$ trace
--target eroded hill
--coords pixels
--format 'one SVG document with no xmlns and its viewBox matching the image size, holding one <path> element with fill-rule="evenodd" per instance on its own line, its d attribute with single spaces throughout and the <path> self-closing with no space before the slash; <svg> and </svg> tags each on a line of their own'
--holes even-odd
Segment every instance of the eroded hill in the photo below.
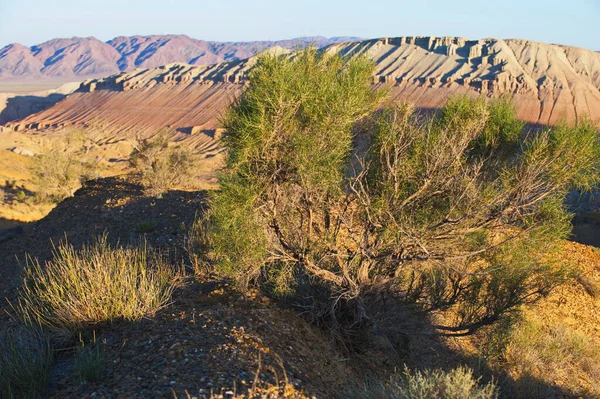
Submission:
<svg viewBox="0 0 600 399">
<path fill-rule="evenodd" d="M 378 64 L 373 84 L 390 86 L 393 99 L 415 101 L 421 108 L 439 108 L 450 96 L 459 94 L 512 97 L 517 105 L 520 118 L 534 124 L 554 124 L 561 120 L 574 121 L 586 115 L 594 119 L 600 118 L 600 54 L 584 49 L 519 40 L 499 40 L 495 39 L 473 40 L 451 37 L 399 37 L 329 45 L 326 51 L 349 55 L 366 55 Z M 215 65 L 195 66 L 184 64 L 171 64 L 151 69 L 142 69 L 84 82 L 79 91 L 50 109 L 10 124 L 9 129 L 43 128 L 74 124 L 83 124 L 99 121 L 116 130 L 151 129 L 168 126 L 177 129 L 214 129 L 218 127 L 218 115 L 243 86 L 248 70 L 255 61 L 255 57 L 240 61 L 230 61 Z"/>
</svg>

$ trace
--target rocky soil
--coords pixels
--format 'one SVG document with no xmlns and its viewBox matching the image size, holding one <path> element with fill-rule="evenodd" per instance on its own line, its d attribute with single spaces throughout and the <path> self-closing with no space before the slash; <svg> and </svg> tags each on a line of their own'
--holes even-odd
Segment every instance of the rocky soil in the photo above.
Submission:
<svg viewBox="0 0 600 399">
<path fill-rule="evenodd" d="M 401 323 L 398 335 L 367 336 L 349 353 L 333 343 L 326 331 L 317 328 L 288 304 L 275 302 L 256 290 L 242 294 L 228 281 L 210 273 L 194 278 L 190 277 L 176 290 L 171 304 L 157 314 L 135 323 L 119 322 L 93 331 L 97 348 L 105 355 L 106 372 L 97 382 L 82 382 L 75 370 L 77 341 L 66 344 L 56 360 L 46 397 L 56 398 L 149 398 L 221 397 L 229 398 L 252 391 L 268 397 L 285 392 L 296 398 L 354 398 L 373 380 L 382 380 L 406 363 L 412 368 L 449 367 L 467 363 L 479 375 L 505 382 L 512 377 L 503 374 L 495 375 L 478 356 L 479 337 L 445 338 L 436 336 L 427 317 L 408 313 L 390 321 Z M 77 248 L 107 231 L 110 242 L 136 246 L 143 240 L 168 255 L 175 267 L 186 261 L 184 239 L 197 211 L 205 206 L 206 192 L 172 191 L 160 198 L 148 197 L 137 184 L 119 177 L 90 181 L 72 197 L 62 202 L 42 220 L 7 230 L 10 234 L 0 235 L 0 295 L 14 303 L 26 254 L 43 261 L 51 258 L 54 244 L 66 239 Z M 566 242 L 563 250 L 564 260 L 576 265 L 582 282 L 563 287 L 525 313 L 542 317 L 549 327 L 560 323 L 600 340 L 600 297 L 590 290 L 600 286 L 600 251 L 584 245 Z M 562 386 L 594 390 L 594 381 L 579 370 L 564 368 L 572 373 L 554 381 L 545 381 L 543 369 L 536 376 L 558 395 L 572 396 Z M 11 309 L 7 302 L 0 303 L 0 329 L 12 325 Z"/>
</svg>

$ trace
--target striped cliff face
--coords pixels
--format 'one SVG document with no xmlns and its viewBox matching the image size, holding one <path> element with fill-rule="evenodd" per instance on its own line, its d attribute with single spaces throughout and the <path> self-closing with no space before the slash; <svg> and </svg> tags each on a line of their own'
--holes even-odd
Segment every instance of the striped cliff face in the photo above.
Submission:
<svg viewBox="0 0 600 399">
<path fill-rule="evenodd" d="M 515 99 L 521 119 L 538 124 L 553 124 L 562 119 L 574 121 L 586 114 L 596 120 L 600 117 L 600 54 L 584 49 L 519 40 L 499 40 L 495 39 L 473 40 L 451 37 L 403 37 L 382 39 L 353 43 L 332 45 L 327 49 L 344 54 L 363 54 L 374 60 L 377 65 L 376 82 L 391 85 L 394 97 L 412 100 L 424 108 L 439 108 L 451 95 L 464 93 L 475 95 L 498 96 L 506 95 Z"/>
<path fill-rule="evenodd" d="M 458 94 L 513 97 L 517 105 L 520 117 L 528 122 L 538 124 L 553 124 L 560 120 L 574 121 L 586 114 L 594 119 L 600 118 L 600 54 L 584 49 L 519 40 L 469 40 L 453 37 L 399 37 L 335 44 L 326 47 L 325 51 L 351 56 L 363 55 L 373 59 L 377 66 L 373 84 L 390 86 L 393 98 L 413 101 L 423 108 L 440 108 L 450 96 Z M 218 127 L 218 116 L 229 102 L 240 90 L 256 58 L 252 58 L 211 65 L 192 66 L 187 64 L 173 64 L 151 69 L 141 69 L 84 82 L 79 91 L 47 110 L 11 124 L 13 128 L 41 128 L 101 120 L 108 126 L 120 131 L 132 129 L 141 130 L 161 127 L 214 129 Z M 271 51 L 288 51 L 280 48 Z"/>
</svg>

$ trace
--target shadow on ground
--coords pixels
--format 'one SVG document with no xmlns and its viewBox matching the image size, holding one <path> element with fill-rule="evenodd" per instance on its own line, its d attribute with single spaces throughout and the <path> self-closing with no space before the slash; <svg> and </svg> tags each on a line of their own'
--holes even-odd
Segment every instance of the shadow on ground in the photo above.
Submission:
<svg viewBox="0 0 600 399">
<path fill-rule="evenodd" d="M 393 372 L 407 366 L 412 369 L 433 368 L 449 369 L 465 363 L 486 381 L 493 379 L 503 387 L 505 397 L 514 397 L 520 385 L 535 388 L 540 397 L 570 397 L 569 393 L 540 381 L 513 381 L 506 376 L 494 373 L 482 359 L 459 354 L 452 342 L 436 334 L 428 316 L 406 307 L 401 312 L 392 303 L 390 309 L 382 308 L 381 312 L 393 311 L 381 331 L 361 336 L 355 351 L 347 352 L 334 345 L 326 332 L 314 327 L 294 310 L 275 303 L 256 290 L 243 295 L 228 281 L 208 276 L 200 281 L 192 281 L 176 291 L 172 304 L 153 317 L 134 323 L 121 323 L 101 328 L 95 332 L 98 344 L 106 355 L 107 373 L 100 382 L 81 384 L 75 372 L 73 353 L 68 351 L 56 360 L 48 395 L 57 398 L 96 396 L 108 398 L 129 397 L 186 397 L 186 392 L 197 397 L 219 391 L 246 392 L 256 379 L 273 385 L 285 381 L 320 398 L 347 398 L 360 397 Z M 139 185 L 115 177 L 89 182 L 72 197 L 62 202 L 44 219 L 24 226 L 18 236 L 0 244 L 0 270 L 4 277 L 0 282 L 2 296 L 14 300 L 25 255 L 29 254 L 43 262 L 51 258 L 53 244 L 65 239 L 77 249 L 107 231 L 110 242 L 137 245 L 142 240 L 169 253 L 174 264 L 184 261 L 183 247 L 186 226 L 190 226 L 197 211 L 205 206 L 206 192 L 172 191 L 159 198 L 147 197 Z M 0 323 L 12 323 L 6 316 L 1 316 Z"/>
<path fill-rule="evenodd" d="M 32 114 L 48 109 L 66 97 L 65 94 L 54 93 L 47 96 L 23 95 L 19 95 L 8 99 L 6 106 L 0 113 L 0 124 L 5 124 L 9 122 L 24 118 Z"/>
</svg>

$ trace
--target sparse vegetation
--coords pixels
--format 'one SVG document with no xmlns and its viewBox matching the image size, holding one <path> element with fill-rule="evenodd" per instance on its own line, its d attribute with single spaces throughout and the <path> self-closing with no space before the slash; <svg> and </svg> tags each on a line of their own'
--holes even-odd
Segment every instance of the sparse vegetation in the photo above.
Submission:
<svg viewBox="0 0 600 399">
<path fill-rule="evenodd" d="M 130 157 L 130 164 L 134 171 L 139 177 L 142 184 L 149 195 L 158 196 L 169 190 L 176 188 L 186 183 L 192 176 L 193 164 L 193 156 L 190 150 L 177 146 L 170 146 L 168 139 L 168 131 L 161 131 L 153 137 L 149 139 L 138 139 L 133 152 Z"/>
<path fill-rule="evenodd" d="M 372 64 L 361 58 L 348 59 L 307 49 L 292 58 L 262 55 L 250 75 L 250 85 L 224 116 L 225 142 L 229 150 L 227 167 L 220 177 L 221 190 L 211 198 L 209 233 L 211 248 L 221 271 L 233 276 L 243 288 L 256 283 L 284 296 L 299 292 L 313 301 L 308 305 L 316 317 L 337 331 L 342 327 L 378 326 L 370 307 L 382 298 L 405 304 L 414 302 L 425 312 L 445 311 L 452 322 L 435 327 L 449 334 L 466 335 L 551 292 L 568 275 L 561 266 L 541 258 L 559 249 L 556 244 L 570 233 L 570 219 L 561 202 L 570 189 L 589 189 L 600 180 L 600 144 L 594 124 L 584 121 L 574 128 L 564 125 L 535 134 L 524 131 L 510 103 L 455 98 L 434 118 L 422 117 L 408 104 L 392 105 L 374 114 L 380 94 L 371 90 Z M 368 150 L 363 150 L 365 139 L 355 132 L 368 133 Z"/>
<path fill-rule="evenodd" d="M 75 360 L 75 368 L 80 380 L 88 382 L 100 382 L 104 377 L 106 372 L 107 362 L 106 354 L 96 342 L 86 346 L 83 341 L 78 349 Z"/>
<path fill-rule="evenodd" d="M 136 225 L 136 231 L 139 233 L 145 233 L 153 231 L 156 227 L 157 223 L 153 221 L 143 221 L 145 222 L 141 222 Z"/>
<path fill-rule="evenodd" d="M 114 248 L 107 242 L 107 236 L 103 235 L 93 245 L 77 250 L 66 244 L 59 246 L 53 259 L 43 267 L 36 261 L 30 261 L 20 294 L 18 310 L 25 323 L 56 331 L 76 331 L 92 325 L 120 320 L 137 320 L 160 309 L 168 303 L 177 274 L 175 270 L 166 263 L 165 259 L 145 245 L 138 247 Z"/>
<path fill-rule="evenodd" d="M 0 396 L 7 399 L 18 398 L 36 398 L 40 396 L 46 384 L 49 375 L 52 362 L 52 355 L 49 343 L 42 333 L 34 329 L 19 328 L 3 331 L 0 335 Z"/>
<path fill-rule="evenodd" d="M 530 398 L 543 398 L 549 396 L 549 388 L 543 381 L 563 381 L 563 387 L 571 391 L 570 393 L 576 396 L 593 397 L 600 396 L 600 390 L 594 382 L 600 380 L 600 346 L 594 337 L 575 330 L 565 324 L 549 325 L 537 317 L 530 315 L 529 317 L 506 321 L 493 330 L 488 339 L 484 353 L 495 366 L 509 373 L 515 382 L 506 387 L 507 392 L 511 397 Z M 577 387 L 575 376 L 585 376 L 596 389 L 592 392 L 581 392 Z"/>
<path fill-rule="evenodd" d="M 204 210 L 203 213 L 199 215 L 197 214 L 192 224 L 186 230 L 185 244 L 184 246 L 195 275 L 203 275 L 210 271 L 211 268 L 209 263 L 204 255 L 208 251 L 209 245 L 207 234 L 207 218 Z"/>
<path fill-rule="evenodd" d="M 401 399 L 497 399 L 498 393 L 494 383 L 482 384 L 473 376 L 472 371 L 464 367 L 458 367 L 447 372 L 439 370 L 412 371 L 405 369 L 403 374 L 396 375 L 387 382 L 379 383 L 375 386 L 368 387 L 365 397 L 370 399 L 380 398 Z"/>
<path fill-rule="evenodd" d="M 37 188 L 36 194 L 38 201 L 48 201 L 57 203 L 70 196 L 80 187 L 83 182 L 95 177 L 93 164 L 82 162 L 74 158 L 72 154 L 59 152 L 49 152 L 35 157 L 32 170 L 33 181 Z M 18 194 L 16 200 L 20 200 Z"/>
<path fill-rule="evenodd" d="M 27 196 L 27 195 L 24 190 L 19 190 L 15 196 L 15 199 L 19 202 L 23 202 L 26 200 Z"/>
</svg>

